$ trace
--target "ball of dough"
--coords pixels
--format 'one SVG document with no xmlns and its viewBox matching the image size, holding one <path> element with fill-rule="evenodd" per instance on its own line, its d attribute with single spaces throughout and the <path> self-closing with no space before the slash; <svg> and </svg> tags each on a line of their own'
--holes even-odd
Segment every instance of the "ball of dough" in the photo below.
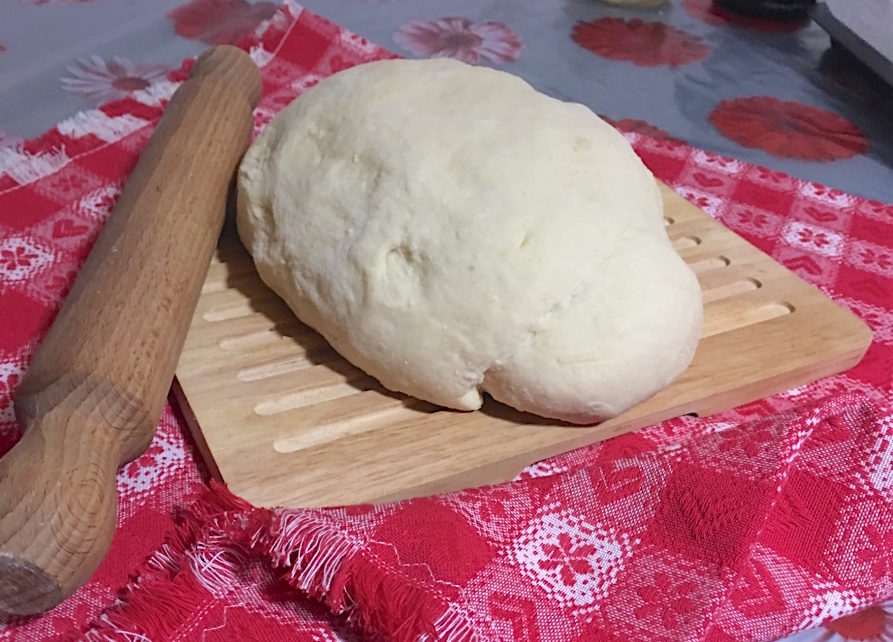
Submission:
<svg viewBox="0 0 893 642">
<path fill-rule="evenodd" d="M 298 318 L 322 334 L 340 354 L 388 387 L 449 408 L 471 410 L 481 407 L 483 391 L 519 410 L 576 423 L 594 423 L 618 414 L 670 384 L 690 363 L 700 334 L 702 306 L 699 282 L 668 241 L 657 183 L 621 135 L 585 107 L 546 96 L 510 74 L 446 59 L 377 61 L 340 72 L 305 92 L 274 118 L 246 154 L 239 171 L 238 230 L 264 282 L 287 302 Z"/>
</svg>

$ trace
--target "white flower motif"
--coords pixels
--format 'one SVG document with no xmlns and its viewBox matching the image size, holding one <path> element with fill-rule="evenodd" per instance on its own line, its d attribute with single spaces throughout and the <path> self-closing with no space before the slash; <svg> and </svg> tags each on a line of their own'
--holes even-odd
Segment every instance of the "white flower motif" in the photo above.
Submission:
<svg viewBox="0 0 893 642">
<path fill-rule="evenodd" d="M 52 249 L 37 243 L 27 236 L 9 236 L 0 243 L 0 282 L 25 281 L 37 273 L 44 270 L 52 264 L 55 256 Z"/>
<path fill-rule="evenodd" d="M 394 43 L 416 55 L 431 57 L 448 57 L 457 59 L 470 64 L 477 64 L 483 61 L 494 63 L 504 63 L 516 60 L 521 54 L 523 43 L 519 35 L 503 23 L 495 21 L 475 22 L 465 17 L 444 17 L 431 20 L 416 20 L 403 25 L 393 36 Z"/>
<path fill-rule="evenodd" d="M 511 554 L 522 573 L 542 588 L 554 601 L 574 609 L 588 608 L 607 597 L 610 588 L 631 553 L 633 544 L 627 535 L 598 524 L 590 524 L 567 510 L 552 514 L 547 514 L 531 524 L 514 543 Z"/>
<path fill-rule="evenodd" d="M 66 67 L 72 76 L 61 78 L 62 88 L 70 92 L 79 93 L 97 102 L 102 102 L 122 98 L 131 93 L 145 89 L 157 81 L 163 80 L 167 72 L 167 66 L 155 64 L 134 63 L 127 59 L 116 56 L 106 61 L 95 54 L 86 59 L 80 59 Z"/>
<path fill-rule="evenodd" d="M 141 493 L 147 491 L 173 472 L 184 463 L 186 455 L 183 445 L 170 435 L 158 430 L 153 441 L 142 455 L 121 467 L 117 475 L 117 487 L 120 494 Z"/>
</svg>

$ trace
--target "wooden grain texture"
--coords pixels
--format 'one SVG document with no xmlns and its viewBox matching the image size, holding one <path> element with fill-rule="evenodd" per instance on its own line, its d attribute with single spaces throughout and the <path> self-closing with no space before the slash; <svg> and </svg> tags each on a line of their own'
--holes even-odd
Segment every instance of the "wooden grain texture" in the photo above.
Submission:
<svg viewBox="0 0 893 642">
<path fill-rule="evenodd" d="M 247 54 L 233 47 L 217 47 L 206 52 L 194 65 L 190 78 L 176 91 L 52 326 L 41 345 L 15 397 L 15 411 L 24 432 L 22 439 L 0 462 L 0 612 L 26 614 L 50 609 L 84 582 L 101 562 L 114 532 L 116 512 L 115 473 L 119 465 L 139 455 L 153 438 L 181 349 L 224 218 L 226 198 L 235 168 L 250 139 L 253 109 L 261 89 L 260 73 Z"/>
<path fill-rule="evenodd" d="M 862 321 L 666 187 L 662 187 L 669 234 L 680 254 L 698 274 L 705 300 L 705 324 L 694 362 L 673 385 L 619 417 L 594 427 L 575 427 L 521 414 L 489 400 L 481 411 L 466 413 L 443 410 L 407 397 L 386 392 L 375 381 L 339 357 L 320 336 L 298 322 L 284 304 L 259 281 L 248 256 L 233 235 L 225 235 L 207 277 L 177 372 L 180 397 L 188 402 L 191 426 L 212 466 L 235 493 L 258 505 L 313 506 L 354 504 L 411 497 L 508 480 L 531 462 L 685 413 L 712 414 L 855 366 L 871 341 L 871 332 Z"/>
</svg>

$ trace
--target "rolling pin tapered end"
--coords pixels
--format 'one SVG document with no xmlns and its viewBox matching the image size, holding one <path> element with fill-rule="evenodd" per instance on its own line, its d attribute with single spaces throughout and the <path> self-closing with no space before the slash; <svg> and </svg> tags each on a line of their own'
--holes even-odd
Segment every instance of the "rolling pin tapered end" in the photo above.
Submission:
<svg viewBox="0 0 893 642">
<path fill-rule="evenodd" d="M 33 615 L 49 610 L 58 604 L 63 598 L 61 587 L 52 576 L 31 563 L 12 556 L 0 553 L 0 613 L 12 615 Z"/>
<path fill-rule="evenodd" d="M 242 50 L 232 45 L 218 45 L 203 52 L 196 60 L 190 72 L 190 78 L 199 77 L 208 80 L 218 80 L 226 84 L 239 87 L 243 98 L 253 107 L 259 100 L 262 90 L 262 80 L 261 75 L 257 67 L 250 57 Z"/>
</svg>

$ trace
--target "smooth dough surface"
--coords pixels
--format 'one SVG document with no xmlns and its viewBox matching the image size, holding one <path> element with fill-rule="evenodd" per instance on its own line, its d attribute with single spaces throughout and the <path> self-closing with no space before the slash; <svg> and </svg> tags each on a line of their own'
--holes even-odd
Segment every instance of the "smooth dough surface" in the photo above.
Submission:
<svg viewBox="0 0 893 642">
<path fill-rule="evenodd" d="M 510 74 L 446 59 L 378 61 L 340 72 L 307 91 L 274 118 L 246 154 L 239 171 L 238 230 L 264 282 L 283 299 L 303 322 L 320 332 L 339 353 L 389 388 L 447 407 L 471 411 L 482 404 L 482 391 L 517 409 L 576 423 L 592 423 L 614 416 L 670 384 L 691 362 L 701 329 L 702 305 L 699 282 L 666 238 L 660 194 L 654 178 L 621 135 L 585 107 L 547 97 Z"/>
</svg>

